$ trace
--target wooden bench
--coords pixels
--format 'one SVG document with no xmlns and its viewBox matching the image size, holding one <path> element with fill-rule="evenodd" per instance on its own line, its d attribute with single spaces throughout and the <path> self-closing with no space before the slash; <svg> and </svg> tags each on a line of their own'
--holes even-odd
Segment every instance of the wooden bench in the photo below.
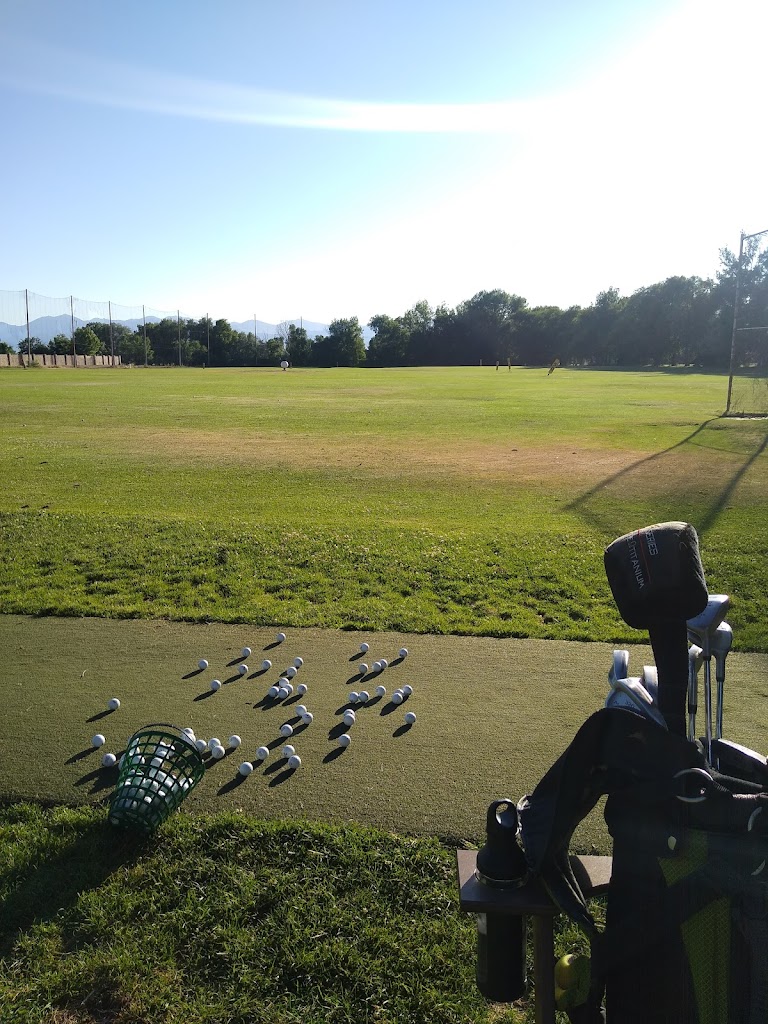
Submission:
<svg viewBox="0 0 768 1024">
<path fill-rule="evenodd" d="M 475 876 L 477 850 L 457 850 L 460 908 L 469 913 L 497 913 L 532 917 L 533 953 L 536 1024 L 555 1024 L 554 966 L 554 943 L 553 920 L 559 912 L 538 880 L 534 879 L 516 890 L 495 889 L 479 882 Z M 576 878 L 586 898 L 606 893 L 610 880 L 613 858 L 605 856 L 571 856 L 570 861 Z"/>
</svg>

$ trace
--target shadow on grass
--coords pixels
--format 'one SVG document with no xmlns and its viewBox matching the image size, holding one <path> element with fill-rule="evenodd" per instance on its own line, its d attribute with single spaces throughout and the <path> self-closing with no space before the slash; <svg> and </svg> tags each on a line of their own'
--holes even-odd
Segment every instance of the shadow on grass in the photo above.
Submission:
<svg viewBox="0 0 768 1024">
<path fill-rule="evenodd" d="M 249 679 L 255 679 L 266 674 L 270 670 L 266 668 L 261 668 L 249 674 L 246 678 Z"/>
<path fill-rule="evenodd" d="M 225 795 L 236 789 L 246 781 L 247 777 L 238 773 L 233 778 L 219 788 L 216 795 Z"/>
<path fill-rule="evenodd" d="M 218 691 L 208 690 L 202 692 L 193 698 L 194 701 L 197 702 L 207 699 L 213 696 Z"/>
<path fill-rule="evenodd" d="M 270 651 L 280 646 L 282 642 L 276 640 L 264 646 L 263 651 Z"/>
<path fill-rule="evenodd" d="M 111 709 L 106 709 L 93 715 L 86 720 L 86 722 L 90 723 L 101 720 L 106 717 L 115 713 L 115 711 Z"/>
<path fill-rule="evenodd" d="M 74 785 L 78 787 L 84 787 L 89 785 L 88 794 L 95 794 L 107 789 L 113 789 L 117 782 L 119 771 L 117 765 L 109 767 L 107 766 L 101 766 L 87 773 L 75 780 Z"/>
<path fill-rule="evenodd" d="M 287 765 L 287 757 L 282 756 L 264 769 L 262 774 L 265 776 L 270 776 L 284 769 Z M 281 740 L 281 744 L 286 741 Z"/>
<path fill-rule="evenodd" d="M 331 727 L 328 733 L 328 739 L 335 740 L 348 730 L 348 726 L 342 721 Z"/>
<path fill-rule="evenodd" d="M 323 758 L 323 763 L 326 764 L 331 762 L 335 760 L 340 757 L 344 753 L 347 748 L 338 746 L 327 753 Z"/>
<path fill-rule="evenodd" d="M 191 671 L 181 677 L 185 680 L 190 679 L 200 675 L 206 670 L 199 668 Z"/>
<path fill-rule="evenodd" d="M 285 767 L 280 773 L 270 780 L 269 787 L 273 788 L 280 785 L 294 775 L 297 769 Z"/>
<path fill-rule="evenodd" d="M 380 716 L 387 716 L 395 712 L 401 705 L 396 705 L 390 700 L 388 704 L 381 708 L 380 713 L 379 711 Z"/>
<path fill-rule="evenodd" d="M 51 921 L 74 904 L 83 893 L 98 888 L 117 869 L 136 860 L 146 848 L 147 836 L 117 829 L 105 819 L 81 826 L 83 830 L 77 833 L 78 826 L 72 826 L 73 841 L 62 840 L 63 849 L 55 850 L 44 847 L 21 868 L 14 873 L 14 887 L 0 905 L 0 956 L 8 957 L 20 932 L 27 931 L 33 924 Z"/>
<path fill-rule="evenodd" d="M 404 723 L 394 730 L 393 736 L 397 738 L 402 736 L 408 733 L 412 728 L 412 723 Z"/>
<path fill-rule="evenodd" d="M 346 685 L 349 685 L 353 683 L 360 682 L 365 678 L 365 674 L 359 672 L 349 677 L 346 681 Z"/>
<path fill-rule="evenodd" d="M 96 753 L 98 748 L 90 747 L 86 748 L 71 756 L 65 761 L 65 764 L 70 764 L 75 763 L 83 759 L 92 754 Z"/>
</svg>

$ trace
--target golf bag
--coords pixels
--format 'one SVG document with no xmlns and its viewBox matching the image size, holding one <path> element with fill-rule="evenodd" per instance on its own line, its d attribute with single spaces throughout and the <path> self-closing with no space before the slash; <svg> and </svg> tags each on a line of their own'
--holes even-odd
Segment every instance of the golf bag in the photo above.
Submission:
<svg viewBox="0 0 768 1024">
<path fill-rule="evenodd" d="M 592 715 L 532 793 L 518 803 L 528 869 L 540 878 L 556 905 L 585 929 L 591 940 L 591 991 L 574 1020 L 618 1024 L 765 1024 L 768 1020 L 768 812 L 768 791 L 759 785 L 720 774 L 707 765 L 699 746 L 643 717 L 620 709 L 606 708 Z M 614 844 L 605 930 L 598 931 L 568 860 L 568 849 L 574 829 L 604 794 L 608 797 L 604 813 Z"/>
</svg>

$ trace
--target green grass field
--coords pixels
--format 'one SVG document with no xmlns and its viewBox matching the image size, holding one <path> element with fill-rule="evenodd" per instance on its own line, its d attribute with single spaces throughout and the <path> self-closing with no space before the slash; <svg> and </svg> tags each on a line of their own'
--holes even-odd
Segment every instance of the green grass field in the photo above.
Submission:
<svg viewBox="0 0 768 1024">
<path fill-rule="evenodd" d="M 726 379 L 688 372 L 500 371 L 475 367 L 425 370 L 6 371 L 0 374 L 0 641 L 4 701 L 0 732 L 0 870 L 0 1021 L 54 1024 L 296 1021 L 469 1022 L 533 1021 L 533 1008 L 488 1008 L 473 990 L 473 924 L 458 912 L 452 846 L 480 841 L 488 801 L 529 791 L 604 697 L 612 646 L 632 644 L 632 671 L 651 659 L 644 636 L 619 621 L 603 574 L 601 549 L 615 536 L 654 521 L 685 519 L 698 528 L 710 590 L 731 593 L 736 652 L 729 658 L 726 733 L 762 751 L 768 720 L 765 558 L 768 547 L 768 423 L 721 419 Z M 183 809 L 146 841 L 108 827 L 105 808 L 117 778 L 88 743 L 97 730 L 117 754 L 134 730 L 156 720 L 192 726 L 200 737 L 242 735 L 242 748 L 210 766 Z M 372 643 L 369 658 L 393 658 L 403 642 L 412 652 L 381 679 L 389 690 L 410 681 L 415 691 L 404 708 L 378 701 L 359 711 L 350 748 L 339 754 L 336 741 L 362 638 Z M 269 682 L 297 654 L 315 721 L 292 740 L 304 762 L 296 773 L 286 772 L 278 730 L 292 708 L 262 701 Z M 573 850 L 608 852 L 609 844 L 598 809 L 577 830 Z M 269 760 L 243 781 L 236 766 L 264 743 L 273 750 Z M 253 647 L 249 678 L 234 677 L 234 659 L 244 645 Z M 581 941 L 567 927 L 557 940 L 560 953 Z M 268 651 L 278 625 L 289 635 L 284 645 Z M 91 807 L 41 809 L 18 800 Z M 103 713 L 112 695 L 123 701 L 119 712 Z M 226 683 L 217 694 L 207 688 L 214 673 Z M 257 674 L 265 655 L 274 662 L 271 673 Z M 418 715 L 411 729 L 402 724 L 407 708 Z"/>
<path fill-rule="evenodd" d="M 640 525 L 672 518 L 691 521 L 699 531 L 711 589 L 734 596 L 732 620 L 741 650 L 768 651 L 768 604 L 762 570 L 768 548 L 766 421 L 721 420 L 726 381 L 723 377 L 688 372 L 504 371 L 476 368 L 294 371 L 248 370 L 7 371 L 0 376 L 0 423 L 2 427 L 0 521 L 5 543 L 0 554 L 0 606 L 5 612 L 189 619 L 358 629 L 613 641 L 643 639 L 619 621 L 603 578 L 601 550 L 614 537 Z"/>
</svg>

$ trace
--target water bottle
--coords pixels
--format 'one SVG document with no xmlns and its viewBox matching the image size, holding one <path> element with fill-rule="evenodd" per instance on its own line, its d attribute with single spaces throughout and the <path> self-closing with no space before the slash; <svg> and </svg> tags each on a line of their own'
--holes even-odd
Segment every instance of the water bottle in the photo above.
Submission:
<svg viewBox="0 0 768 1024">
<path fill-rule="evenodd" d="M 526 953 L 527 921 L 525 917 L 505 913 L 488 912 L 476 915 L 477 929 L 477 949 L 476 980 L 479 991 L 487 999 L 498 1002 L 511 1002 L 522 997 L 526 990 Z M 521 886 L 527 881 L 527 867 L 523 851 L 517 838 L 519 824 L 516 805 L 509 797 L 492 802 L 487 811 L 486 843 L 477 853 L 475 876 L 482 884 L 499 889 L 513 889 Z"/>
</svg>

